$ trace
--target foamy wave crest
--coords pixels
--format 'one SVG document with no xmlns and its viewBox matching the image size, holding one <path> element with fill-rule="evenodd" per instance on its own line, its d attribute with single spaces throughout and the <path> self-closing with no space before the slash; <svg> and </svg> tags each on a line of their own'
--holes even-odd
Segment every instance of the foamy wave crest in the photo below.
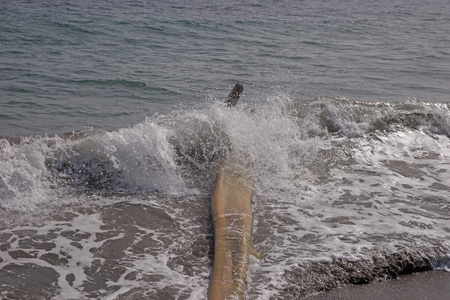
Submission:
<svg viewBox="0 0 450 300">
<path fill-rule="evenodd" d="M 51 175 L 45 165 L 46 153 L 48 150 L 47 144 L 38 139 L 24 139 L 20 145 L 8 142 L 6 139 L 0 139 L 0 208 L 9 211 L 19 211 L 27 210 L 37 204 L 45 202 L 47 197 L 54 192 L 52 189 Z"/>
<path fill-rule="evenodd" d="M 68 183 L 79 188 L 94 191 L 125 192 L 142 191 L 163 191 L 169 194 L 184 192 L 186 188 L 182 179 L 179 174 L 178 167 L 175 162 L 173 149 L 168 141 L 170 131 L 151 121 L 146 121 L 129 128 L 121 129 L 117 131 L 93 134 L 80 139 L 65 141 L 58 147 L 49 161 L 49 166 L 58 178 L 63 179 Z"/>
<path fill-rule="evenodd" d="M 387 131 L 391 132 L 406 129 L 420 130 L 427 133 L 443 135 L 450 137 L 450 103 L 435 103 L 415 101 L 400 102 L 396 103 L 378 102 L 366 102 L 351 100 L 341 97 L 323 97 L 312 100 L 297 102 L 297 109 L 299 113 L 299 117 L 305 121 L 316 125 L 308 129 L 310 134 L 323 136 L 324 132 L 343 135 L 349 137 L 357 137 L 367 133 L 378 131 Z"/>
<path fill-rule="evenodd" d="M 307 195 L 316 193 L 320 182 L 330 177 L 329 168 L 334 163 L 339 167 L 354 161 L 362 165 L 367 164 L 361 156 L 371 154 L 364 149 L 382 146 L 384 152 L 395 152 L 403 135 L 411 139 L 432 141 L 436 139 L 446 141 L 450 135 L 449 104 L 415 102 L 401 103 L 368 103 L 333 97 L 296 102 L 288 95 L 280 93 L 259 100 L 256 108 L 244 103 L 230 110 L 222 102 L 213 100 L 207 108 L 176 111 L 169 115 L 153 116 L 134 126 L 110 132 L 98 132 L 90 131 L 67 134 L 62 136 L 27 138 L 21 140 L 1 139 L 0 157 L 0 196 L 2 208 L 9 210 L 35 204 L 60 200 L 59 194 L 68 192 L 119 193 L 125 194 L 142 193 L 159 193 L 172 196 L 182 196 L 209 192 L 219 165 L 223 159 L 234 159 L 244 164 L 254 183 L 255 189 L 267 197 L 298 194 Z M 429 142 L 422 145 L 422 154 L 439 155 L 445 147 Z M 369 163 L 385 165 L 386 156 L 372 156 L 365 159 L 378 161 Z M 411 155 L 419 155 L 414 147 L 409 144 Z M 377 143 L 377 139 L 389 139 L 389 144 Z M 339 138 L 350 138 L 338 142 Z"/>
</svg>

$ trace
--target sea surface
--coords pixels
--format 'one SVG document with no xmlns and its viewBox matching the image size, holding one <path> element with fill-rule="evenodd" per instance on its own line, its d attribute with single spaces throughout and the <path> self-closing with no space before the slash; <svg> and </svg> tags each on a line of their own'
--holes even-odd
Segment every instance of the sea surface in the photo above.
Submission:
<svg viewBox="0 0 450 300">
<path fill-rule="evenodd" d="M 450 13 L 448 0 L 305 1 L 82 1 L 12 1 L 0 0 L 0 299 L 206 299 L 211 274 L 214 242 L 210 197 L 217 171 L 230 155 L 247 171 L 253 186 L 253 242 L 262 259 L 251 258 L 248 274 L 246 299 L 299 299 L 348 284 L 359 284 L 394 278 L 402 274 L 427 270 L 450 271 Z M 244 92 L 236 108 L 228 108 L 223 102 L 236 82 L 244 84 Z"/>
</svg>

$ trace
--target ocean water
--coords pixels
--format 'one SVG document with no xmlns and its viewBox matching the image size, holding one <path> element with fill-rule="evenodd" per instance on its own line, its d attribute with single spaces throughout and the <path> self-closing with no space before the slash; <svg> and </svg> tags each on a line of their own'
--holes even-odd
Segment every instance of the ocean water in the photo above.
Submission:
<svg viewBox="0 0 450 300">
<path fill-rule="evenodd" d="M 393 278 L 405 273 L 430 269 L 450 271 L 450 22 L 448 1 L 334 1 L 247 1 L 66 1 L 0 1 L 0 299 L 206 299 L 213 257 L 213 228 L 210 210 L 210 195 L 220 163 L 230 152 L 251 177 L 253 188 L 253 241 L 262 259 L 251 258 L 246 299 L 298 299 L 347 284 L 358 284 Z M 236 108 L 227 108 L 223 101 L 237 81 L 244 83 L 244 92 Z"/>
</svg>

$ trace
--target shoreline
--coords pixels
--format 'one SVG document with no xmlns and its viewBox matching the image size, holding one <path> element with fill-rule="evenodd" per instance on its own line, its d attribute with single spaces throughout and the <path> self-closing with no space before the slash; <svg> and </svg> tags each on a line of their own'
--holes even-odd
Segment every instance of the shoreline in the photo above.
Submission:
<svg viewBox="0 0 450 300">
<path fill-rule="evenodd" d="M 310 296 L 304 299 L 313 300 L 327 300 L 336 299 L 357 300 L 361 299 L 372 300 L 387 300 L 404 299 L 415 300 L 424 299 L 435 300 L 446 299 L 450 293 L 450 272 L 437 270 L 433 271 L 427 271 L 398 276 L 396 279 L 389 280 L 360 285 L 348 285 L 325 292 Z"/>
</svg>

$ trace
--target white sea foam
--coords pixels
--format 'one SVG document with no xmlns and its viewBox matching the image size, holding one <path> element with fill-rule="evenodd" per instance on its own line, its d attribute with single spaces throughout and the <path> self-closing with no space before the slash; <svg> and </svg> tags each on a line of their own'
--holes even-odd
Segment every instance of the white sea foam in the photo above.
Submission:
<svg viewBox="0 0 450 300">
<path fill-rule="evenodd" d="M 121 129 L 116 132 L 107 133 L 90 141 L 91 143 L 85 151 L 93 150 L 99 153 L 103 152 L 114 169 L 120 172 L 120 182 L 130 187 L 145 190 L 155 190 L 164 192 L 170 194 L 186 193 L 186 188 L 182 179 L 174 158 L 174 152 L 168 140 L 170 136 L 170 130 L 150 121 L 146 121 L 131 128 Z"/>
<path fill-rule="evenodd" d="M 29 264 L 44 268 L 48 268 L 56 272 L 57 276 L 57 283 L 60 289 L 57 299 L 80 299 L 84 298 L 81 287 L 88 278 L 84 272 L 85 269 L 91 266 L 94 261 L 94 256 L 91 250 L 100 247 L 106 240 L 99 242 L 96 241 L 96 234 L 103 232 L 100 228 L 102 224 L 97 215 L 84 215 L 78 216 L 68 222 L 64 222 L 52 221 L 45 225 L 39 227 L 31 226 L 24 226 L 1 231 L 3 236 L 10 236 L 3 242 L 8 245 L 7 251 L 1 251 L 0 256 L 1 260 L 0 269 L 4 269 L 7 265 L 25 265 Z M 25 257 L 17 258 L 13 258 L 9 253 L 25 250 L 29 254 Z M 47 261 L 55 259 L 61 259 L 68 262 L 64 264 L 54 264 Z M 88 237 L 79 240 L 70 238 L 66 235 L 79 235 Z M 36 247 L 23 247 L 23 243 L 30 243 L 30 237 Z M 69 275 L 74 276 L 74 280 L 70 284 L 66 279 Z M 49 240 L 48 235 L 55 236 Z"/>
<path fill-rule="evenodd" d="M 176 112 L 169 116 L 154 116 L 135 126 L 111 132 L 90 132 L 78 137 L 30 138 L 15 146 L 4 142 L 0 150 L 2 223 L 15 211 L 25 215 L 39 207 L 50 207 L 63 211 L 82 203 L 87 209 L 104 207 L 104 214 L 81 213 L 66 222 L 50 220 L 45 226 L 18 226 L 9 224 L 2 234 L 7 234 L 8 250 L 1 252 L 3 266 L 16 263 L 32 263 L 58 273 L 59 298 L 97 296 L 107 299 L 137 293 L 176 295 L 193 299 L 206 294 L 209 270 L 208 245 L 208 198 L 216 171 L 224 158 L 240 161 L 253 185 L 254 241 L 257 250 L 265 257 L 261 260 L 252 259 L 249 278 L 251 293 L 260 299 L 268 299 L 286 286 L 285 272 L 301 268 L 306 264 L 329 263 L 344 259 L 348 261 L 368 261 L 372 259 L 368 249 L 386 249 L 389 253 L 404 249 L 445 247 L 448 237 L 450 142 L 446 131 L 448 119 L 431 114 L 436 109 L 425 105 L 424 114 L 416 102 L 409 108 L 379 104 L 350 102 L 344 99 L 324 99 L 296 104 L 286 95 L 278 94 L 261 103 L 254 113 L 246 105 L 230 110 L 217 101 L 207 108 Z M 39 236 L 49 236 L 48 240 L 56 245 L 46 252 L 66 258 L 67 263 L 51 263 L 39 258 L 46 254 L 39 248 L 35 258 L 12 258 L 10 251 L 22 249 L 27 235 L 39 240 Z M 114 222 L 104 219 L 122 198 L 143 197 L 141 210 L 152 203 L 167 213 L 159 216 L 159 210 L 139 217 L 136 209 L 112 216 Z M 435 268 L 448 269 L 449 255 L 440 257 L 429 254 Z M 156 220 L 167 221 L 163 227 L 151 228 L 152 224 L 138 224 L 142 218 L 151 219 L 153 215 Z M 197 247 L 196 254 L 187 255 L 192 262 L 187 263 L 179 259 Z M 374 112 L 366 121 L 358 114 L 362 111 Z M 21 236 L 17 233 L 19 229 L 32 232 Z M 108 255 L 116 256 L 114 269 Z"/>
<path fill-rule="evenodd" d="M 48 149 L 45 142 L 41 140 L 28 139 L 19 145 L 11 145 L 4 139 L 0 148 L 0 209 L 19 212 L 23 211 L 27 211 L 34 208 L 36 204 L 45 202 L 48 195 L 53 194 L 50 174 L 45 165 L 46 153 Z"/>
</svg>

